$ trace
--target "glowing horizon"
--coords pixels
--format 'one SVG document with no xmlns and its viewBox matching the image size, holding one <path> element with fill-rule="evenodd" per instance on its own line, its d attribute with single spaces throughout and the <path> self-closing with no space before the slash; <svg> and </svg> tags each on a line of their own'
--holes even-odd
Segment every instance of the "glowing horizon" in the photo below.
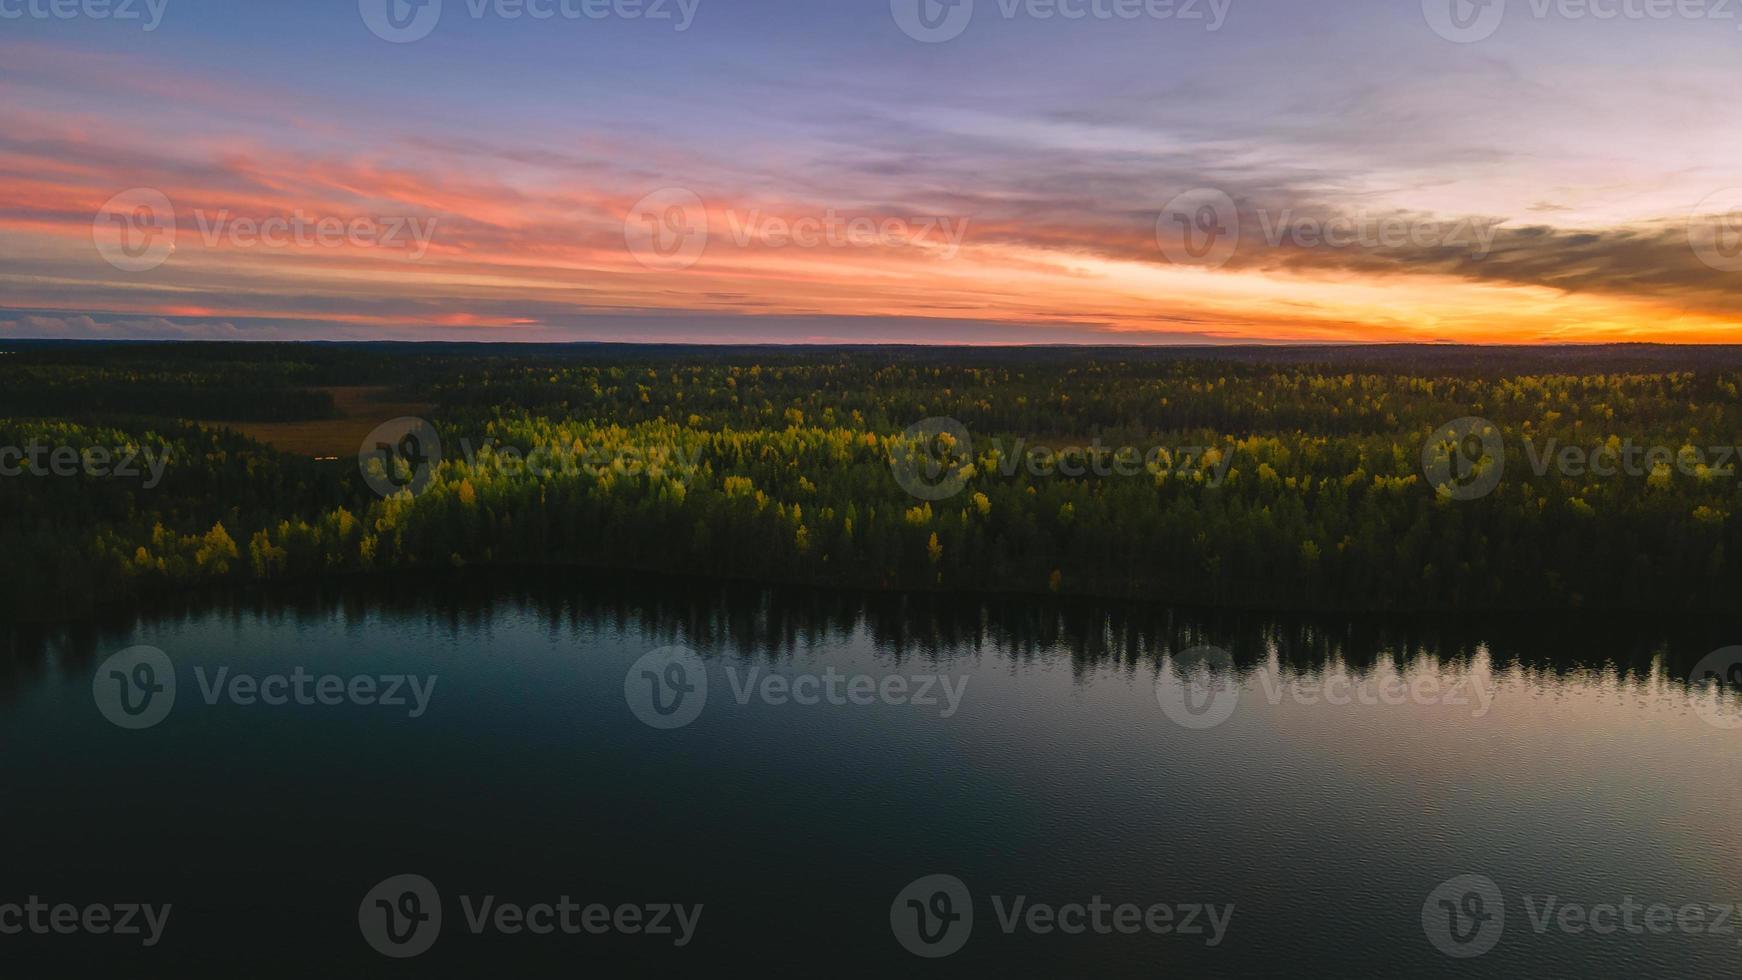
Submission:
<svg viewBox="0 0 1742 980">
<path fill-rule="evenodd" d="M 636 19 L 534 23 L 450 12 L 426 38 L 388 44 L 353 10 L 240 10 L 194 0 L 169 6 L 155 31 L 89 19 L 0 21 L 0 336 L 916 343 L 1742 342 L 1742 136 L 1725 124 L 1727 69 L 1742 35 L 1709 22 L 1513 20 L 1477 44 L 1439 37 L 1416 0 L 1380 12 L 1334 3 L 1312 15 L 1275 0 L 1228 3 L 1221 26 L 1000 18 L 997 5 L 941 44 L 914 40 L 886 0 L 797 15 L 773 1 L 693 7 L 687 30 Z M 234 39 L 265 30 L 283 41 L 268 57 Z M 173 251 L 161 217 L 174 214 Z"/>
</svg>

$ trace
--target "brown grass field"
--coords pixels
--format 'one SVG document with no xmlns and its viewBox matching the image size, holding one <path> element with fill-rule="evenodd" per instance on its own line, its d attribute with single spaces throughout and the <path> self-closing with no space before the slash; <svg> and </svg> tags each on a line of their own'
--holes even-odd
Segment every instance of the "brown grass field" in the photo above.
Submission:
<svg viewBox="0 0 1742 980">
<path fill-rule="evenodd" d="M 365 437 L 381 423 L 403 416 L 421 416 L 434 406 L 424 403 L 389 402 L 377 400 L 387 389 L 383 387 L 351 387 L 325 387 L 317 389 L 331 393 L 340 416 L 332 419 L 290 422 L 236 422 L 217 420 L 207 421 L 202 424 L 232 429 L 285 452 L 318 458 L 329 457 L 355 457 Z"/>
</svg>

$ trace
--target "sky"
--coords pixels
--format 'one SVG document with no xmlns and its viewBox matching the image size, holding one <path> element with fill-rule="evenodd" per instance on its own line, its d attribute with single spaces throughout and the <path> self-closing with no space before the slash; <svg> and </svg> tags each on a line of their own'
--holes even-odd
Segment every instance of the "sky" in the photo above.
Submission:
<svg viewBox="0 0 1742 980">
<path fill-rule="evenodd" d="M 1191 344 L 1301 342 L 1742 342 L 1742 2 L 1722 0 L 406 0 L 0 0 L 0 337 L 518 341 Z"/>
</svg>

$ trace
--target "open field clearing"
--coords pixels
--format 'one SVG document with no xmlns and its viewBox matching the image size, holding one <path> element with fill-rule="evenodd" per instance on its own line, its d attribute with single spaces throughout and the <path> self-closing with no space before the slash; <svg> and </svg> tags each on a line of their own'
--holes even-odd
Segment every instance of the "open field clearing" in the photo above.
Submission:
<svg viewBox="0 0 1742 980">
<path fill-rule="evenodd" d="M 382 401 L 378 399 L 391 389 L 383 386 L 320 387 L 331 396 L 340 414 L 337 418 L 291 422 L 244 422 L 214 421 L 205 424 L 229 428 L 285 452 L 318 458 L 354 456 L 368 433 L 383 422 L 403 416 L 415 416 L 429 411 L 433 407 L 426 403 Z"/>
</svg>

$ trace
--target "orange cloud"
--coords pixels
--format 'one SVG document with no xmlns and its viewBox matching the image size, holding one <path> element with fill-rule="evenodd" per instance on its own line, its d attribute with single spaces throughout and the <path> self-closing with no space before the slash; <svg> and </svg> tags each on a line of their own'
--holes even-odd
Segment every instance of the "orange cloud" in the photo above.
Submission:
<svg viewBox="0 0 1742 980">
<path fill-rule="evenodd" d="M 1619 228 L 1594 232 L 1508 227 L 1482 262 L 1433 248 L 1335 249 L 1247 240 L 1236 258 L 1218 271 L 1170 265 L 1155 241 L 1154 216 L 1135 201 L 1128 213 L 1063 202 L 1012 204 L 991 194 L 946 198 L 963 207 L 944 215 L 922 203 L 833 201 L 808 193 L 698 186 L 706 204 L 688 219 L 707 228 L 707 249 L 682 268 L 639 257 L 625 227 L 639 201 L 661 183 L 629 165 L 576 172 L 567 158 L 529 155 L 526 166 L 457 166 L 437 148 L 352 133 L 353 153 L 288 148 L 243 135 L 168 143 L 146 123 L 39 114 L 13 99 L 0 120 L 0 246 L 8 259 L 7 306 L 168 317 L 317 319 L 342 324 L 521 327 L 592 314 L 689 314 L 900 318 L 1077 326 L 1085 337 L 1135 341 L 1185 332 L 1230 340 L 1723 341 L 1739 337 L 1737 275 L 1702 264 L 1671 227 Z M 106 264 L 92 243 L 92 222 L 111 195 L 140 185 L 163 191 L 177 210 L 176 251 L 155 269 L 129 273 Z M 174 90 L 217 111 L 252 111 L 255 101 L 182 75 L 153 74 L 127 58 L 71 66 L 36 47 L 7 45 L 23 80 L 0 84 L 1 94 L 122 69 L 146 91 Z M 371 226 L 373 239 L 266 245 L 236 228 L 290 220 Z M 382 245 L 383 228 L 411 222 L 430 231 L 416 249 Z M 330 118 L 309 126 L 343 137 L 341 124 Z M 504 152 L 457 145 L 452 154 Z"/>
</svg>

